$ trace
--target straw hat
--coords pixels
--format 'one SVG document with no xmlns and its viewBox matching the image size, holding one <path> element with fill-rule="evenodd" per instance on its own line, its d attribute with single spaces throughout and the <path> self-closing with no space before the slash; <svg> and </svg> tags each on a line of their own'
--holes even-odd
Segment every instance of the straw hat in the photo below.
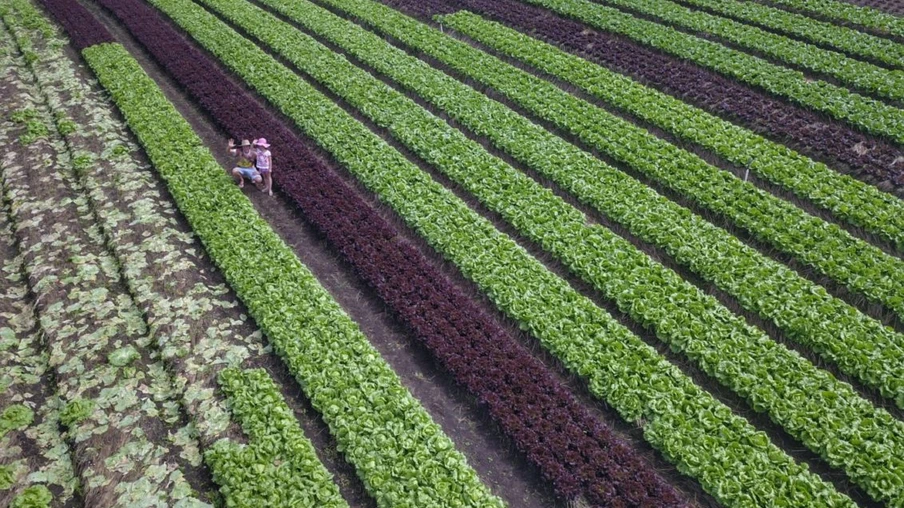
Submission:
<svg viewBox="0 0 904 508">
<path fill-rule="evenodd" d="M 261 146 L 265 148 L 269 148 L 270 144 L 267 142 L 266 138 L 259 138 L 254 141 L 254 145 Z"/>
</svg>

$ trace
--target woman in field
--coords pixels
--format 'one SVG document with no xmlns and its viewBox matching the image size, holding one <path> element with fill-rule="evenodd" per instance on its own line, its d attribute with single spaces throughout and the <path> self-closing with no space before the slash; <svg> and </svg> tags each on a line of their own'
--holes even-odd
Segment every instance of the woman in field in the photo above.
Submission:
<svg viewBox="0 0 904 508">
<path fill-rule="evenodd" d="M 272 156 L 269 150 L 270 145 L 265 138 L 259 138 L 254 141 L 255 151 L 255 166 L 257 170 L 262 176 L 264 184 L 261 190 L 272 196 Z"/>
</svg>

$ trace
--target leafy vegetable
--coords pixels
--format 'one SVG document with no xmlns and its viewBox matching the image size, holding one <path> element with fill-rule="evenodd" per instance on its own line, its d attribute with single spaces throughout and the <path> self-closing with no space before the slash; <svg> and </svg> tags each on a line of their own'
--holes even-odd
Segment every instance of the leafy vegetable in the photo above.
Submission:
<svg viewBox="0 0 904 508">
<path fill-rule="evenodd" d="M 140 355 L 136 349 L 130 345 L 112 351 L 108 356 L 108 360 L 112 365 L 120 367 L 128 365 L 140 357 Z"/>
<path fill-rule="evenodd" d="M 501 501 L 492 496 L 447 437 L 409 393 L 355 325 L 256 211 L 220 168 L 202 142 L 125 49 L 116 44 L 102 44 L 86 48 L 82 54 L 112 97 L 168 185 L 180 208 L 219 267 L 320 412 L 351 463 L 381 506 L 435 500 L 466 506 L 501 506 Z M 385 482 L 386 472 L 392 470 L 418 480 L 414 482 Z M 183 167 L 186 160 L 192 169 Z"/>
<path fill-rule="evenodd" d="M 249 446 L 240 446 L 227 439 L 220 440 L 204 455 L 214 472 L 214 476 L 226 498 L 227 506 L 253 506 L 262 504 L 277 507 L 285 506 L 318 508 L 323 507 L 347 507 L 329 473 L 319 460 L 311 443 L 303 433 L 294 414 L 286 404 L 276 385 L 263 369 L 244 370 L 229 368 L 220 372 L 220 381 L 229 398 L 233 415 L 239 420 L 250 441 Z"/>
<path fill-rule="evenodd" d="M 876 100 L 858 95 L 838 86 L 822 81 L 810 81 L 801 72 L 775 65 L 756 57 L 651 21 L 637 18 L 613 8 L 585 0 L 525 0 L 530 3 L 548 8 L 560 14 L 578 19 L 596 28 L 617 33 L 690 61 L 771 93 L 789 98 L 802 106 L 823 112 L 874 134 L 888 137 L 899 144 L 904 143 L 904 111 Z"/>
<path fill-rule="evenodd" d="M 231 80 L 210 58 L 182 39 L 152 8 L 137 0 L 101 0 L 101 4 L 115 14 L 156 59 L 235 140 L 266 131 L 282 169 L 273 176 L 282 193 L 288 196 L 394 312 L 409 327 L 457 381 L 486 406 L 495 423 L 554 486 L 560 497 L 570 500 L 580 497 L 592 505 L 612 506 L 628 499 L 664 507 L 682 503 L 679 496 L 633 451 L 569 395 L 569 391 L 513 335 L 484 313 L 422 254 L 400 238 L 401 233 L 381 216 L 314 154 L 308 142 L 290 130 L 289 125 L 266 110 L 259 101 Z M 533 429 L 543 429 L 542 436 Z"/>
<path fill-rule="evenodd" d="M 17 496 L 13 502 L 10 508 L 49 508 L 53 498 L 51 493 L 47 487 L 43 485 L 35 485 L 25 489 L 22 493 Z"/>
<path fill-rule="evenodd" d="M 63 425 L 67 427 L 71 427 L 80 422 L 88 418 L 94 410 L 95 405 L 93 401 L 85 399 L 75 399 L 68 402 L 62 410 L 60 414 L 60 420 Z"/>
<path fill-rule="evenodd" d="M 2 438 L 7 432 L 24 428 L 31 424 L 34 419 L 34 414 L 33 410 L 22 404 L 13 404 L 6 407 L 0 416 L 0 438 Z"/>
<path fill-rule="evenodd" d="M 484 290 L 505 311 L 535 335 L 575 373 L 589 377 L 591 391 L 611 404 L 628 420 L 645 419 L 645 436 L 657 446 L 666 447 L 665 454 L 723 499 L 739 503 L 770 504 L 770 500 L 782 497 L 789 480 L 806 499 L 845 506 L 849 501 L 773 447 L 768 452 L 740 445 L 757 431 L 699 389 L 687 378 L 587 299 L 578 294 L 475 213 L 332 102 L 253 45 L 193 4 L 176 0 L 154 0 L 154 4 L 261 93 L 378 195 Z M 772 470 L 781 471 L 782 487 L 763 487 L 763 499 L 734 482 L 770 479 Z M 712 433 L 694 424 L 700 411 L 713 412 L 719 431 Z M 477 179 L 494 182 L 483 173 L 483 166 L 461 158 L 457 162 Z M 337 67 L 323 67 L 345 83 L 349 94 L 367 80 L 347 80 Z M 433 132 L 421 130 L 416 136 L 427 136 L 424 142 L 435 148 L 444 146 Z M 386 107 L 382 97 L 371 95 L 368 103 L 375 107 Z M 241 21 L 236 4 L 229 4 L 229 12 Z M 540 214 L 556 226 L 546 209 Z M 439 139 L 456 139 L 444 133 Z"/>
</svg>

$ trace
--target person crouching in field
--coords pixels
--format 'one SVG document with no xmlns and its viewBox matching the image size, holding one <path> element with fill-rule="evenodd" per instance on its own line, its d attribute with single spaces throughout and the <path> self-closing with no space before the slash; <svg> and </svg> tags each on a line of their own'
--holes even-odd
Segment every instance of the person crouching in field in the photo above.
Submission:
<svg viewBox="0 0 904 508">
<path fill-rule="evenodd" d="M 261 191 L 266 192 L 271 196 L 273 195 L 272 190 L 272 156 L 269 150 L 270 145 L 265 138 L 259 138 L 254 141 L 255 153 L 255 166 L 258 172 L 262 175 L 264 184 Z"/>
<path fill-rule="evenodd" d="M 248 139 L 243 140 L 240 150 L 237 150 L 233 139 L 229 139 L 228 144 L 229 153 L 237 158 L 236 165 L 232 171 L 233 178 L 237 181 L 240 188 L 244 188 L 244 182 L 245 178 L 251 180 L 255 185 L 259 186 L 262 182 L 263 178 L 255 168 L 255 153 L 252 149 L 252 146 Z"/>
</svg>

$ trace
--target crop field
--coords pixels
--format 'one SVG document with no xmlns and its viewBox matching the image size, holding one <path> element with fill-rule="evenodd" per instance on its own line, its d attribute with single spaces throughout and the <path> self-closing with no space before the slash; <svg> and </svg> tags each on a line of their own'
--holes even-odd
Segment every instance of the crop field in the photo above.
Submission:
<svg viewBox="0 0 904 508">
<path fill-rule="evenodd" d="M 4 0 L 0 2 L 0 398 L 0 507 L 411 507 L 587 508 L 592 507 L 904 507 L 904 3 L 886 0 Z M 239 159 L 226 142 L 266 138 L 272 154 L 273 193 L 232 173 Z"/>
</svg>

